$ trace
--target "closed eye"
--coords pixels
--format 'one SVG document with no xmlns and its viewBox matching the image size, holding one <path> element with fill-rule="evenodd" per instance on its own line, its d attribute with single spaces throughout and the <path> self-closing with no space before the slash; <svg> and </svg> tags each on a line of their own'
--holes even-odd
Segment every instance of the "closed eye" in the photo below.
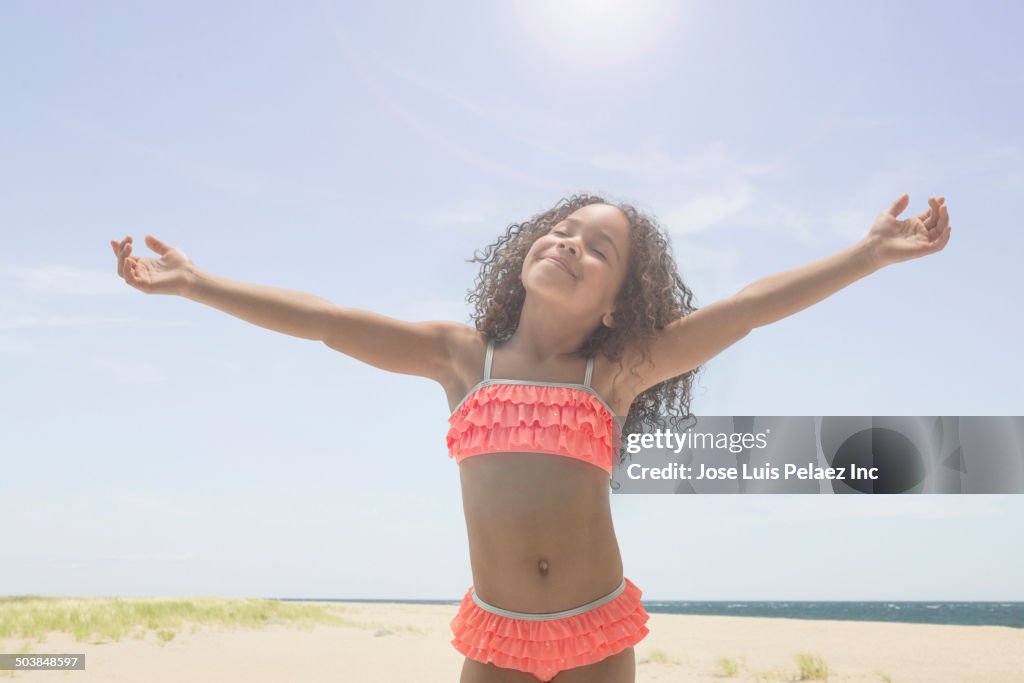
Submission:
<svg viewBox="0 0 1024 683">
<path fill-rule="evenodd" d="M 602 258 L 602 259 L 607 261 L 607 257 L 604 253 L 597 249 L 592 247 L 592 250 Z M 563 235 L 568 236 L 568 233 L 563 230 L 556 230 L 552 233 L 558 235 Z"/>
</svg>

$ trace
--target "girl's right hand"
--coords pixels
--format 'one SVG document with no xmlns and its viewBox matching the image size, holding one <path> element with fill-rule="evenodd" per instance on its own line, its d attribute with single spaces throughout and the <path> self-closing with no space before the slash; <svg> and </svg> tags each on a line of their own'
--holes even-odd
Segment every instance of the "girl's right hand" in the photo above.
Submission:
<svg viewBox="0 0 1024 683">
<path fill-rule="evenodd" d="M 117 273 L 130 285 L 148 294 L 169 294 L 186 295 L 191 287 L 194 279 L 193 263 L 184 252 L 159 240 L 151 235 L 145 237 L 148 246 L 155 252 L 160 255 L 160 259 L 140 258 L 131 255 L 132 239 L 129 235 L 121 243 L 111 239 L 111 245 L 117 258 Z"/>
</svg>

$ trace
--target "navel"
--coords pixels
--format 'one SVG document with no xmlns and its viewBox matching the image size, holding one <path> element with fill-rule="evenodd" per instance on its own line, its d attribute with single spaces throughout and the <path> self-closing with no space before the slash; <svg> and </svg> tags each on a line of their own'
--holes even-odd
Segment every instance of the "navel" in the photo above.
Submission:
<svg viewBox="0 0 1024 683">
<path fill-rule="evenodd" d="M 542 576 L 547 576 L 549 568 L 548 561 L 543 558 L 538 561 L 538 570 Z"/>
</svg>

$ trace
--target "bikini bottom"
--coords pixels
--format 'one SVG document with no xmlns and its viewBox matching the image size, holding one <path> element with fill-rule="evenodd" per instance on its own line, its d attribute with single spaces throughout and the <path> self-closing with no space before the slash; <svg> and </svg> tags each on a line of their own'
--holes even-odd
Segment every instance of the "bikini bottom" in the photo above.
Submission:
<svg viewBox="0 0 1024 683">
<path fill-rule="evenodd" d="M 645 624 L 649 617 L 640 600 L 642 591 L 625 576 L 619 586 L 610 593 L 584 605 L 564 611 L 548 613 L 525 613 L 502 609 L 484 602 L 477 597 L 473 585 L 468 589 L 450 626 L 454 637 L 450 643 L 462 654 L 476 661 L 530 673 L 540 681 L 547 682 L 561 671 L 595 663 L 634 645 L 643 639 L 649 632 Z"/>
</svg>

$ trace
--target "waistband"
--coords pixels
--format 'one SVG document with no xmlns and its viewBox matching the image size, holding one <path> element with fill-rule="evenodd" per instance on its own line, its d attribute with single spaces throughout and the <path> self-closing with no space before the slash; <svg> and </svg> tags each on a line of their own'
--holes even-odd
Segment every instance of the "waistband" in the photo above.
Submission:
<svg viewBox="0 0 1024 683">
<path fill-rule="evenodd" d="M 563 611 L 548 613 L 529 613 L 506 610 L 489 604 L 481 600 L 476 594 L 475 587 L 471 592 L 471 596 L 476 605 L 486 611 L 510 618 L 526 620 L 553 620 L 578 615 L 612 601 L 624 591 L 626 586 L 626 581 L 624 577 L 619 586 L 608 594 L 583 605 Z"/>
</svg>

